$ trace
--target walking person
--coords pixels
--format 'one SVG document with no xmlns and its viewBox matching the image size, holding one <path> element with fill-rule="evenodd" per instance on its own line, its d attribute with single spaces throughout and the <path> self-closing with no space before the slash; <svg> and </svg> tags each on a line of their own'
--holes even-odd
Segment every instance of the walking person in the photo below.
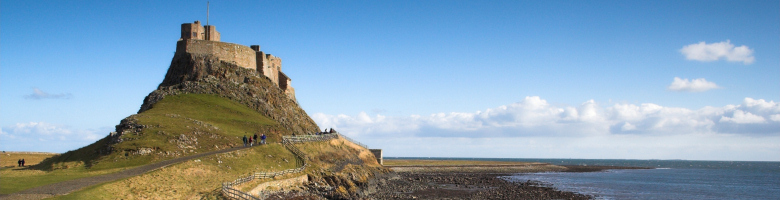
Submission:
<svg viewBox="0 0 780 200">
<path fill-rule="evenodd" d="M 266 135 L 264 134 L 262 134 L 261 139 L 261 144 L 264 144 L 262 145 L 266 144 Z"/>
<path fill-rule="evenodd" d="M 22 165 L 22 160 L 20 159 L 17 161 L 18 167 L 21 167 Z"/>
<path fill-rule="evenodd" d="M 243 144 L 245 148 L 247 145 L 248 140 L 246 135 L 244 135 L 243 138 Z"/>
<path fill-rule="evenodd" d="M 25 161 L 22 157 L 21 164 L 21 166 L 24 167 L 25 165 Z"/>
<path fill-rule="evenodd" d="M 259 145 L 258 136 L 256 132 L 253 137 L 253 138 L 256 144 L 257 142 Z"/>
</svg>

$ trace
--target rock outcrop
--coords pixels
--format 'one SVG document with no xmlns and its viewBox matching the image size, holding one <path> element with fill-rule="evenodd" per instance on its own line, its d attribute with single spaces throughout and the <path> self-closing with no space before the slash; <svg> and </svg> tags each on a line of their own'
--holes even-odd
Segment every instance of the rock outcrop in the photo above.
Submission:
<svg viewBox="0 0 780 200">
<path fill-rule="evenodd" d="M 141 113 L 154 107 L 154 104 L 167 96 L 190 93 L 201 94 L 214 94 L 238 102 L 263 114 L 276 121 L 289 131 L 296 134 L 310 134 L 320 130 L 316 124 L 296 102 L 287 96 L 284 91 L 274 84 L 266 77 L 254 70 L 240 67 L 233 63 L 223 61 L 211 55 L 183 53 L 179 52 L 174 57 L 165 78 L 155 91 L 151 92 L 145 99 L 138 113 Z"/>
</svg>

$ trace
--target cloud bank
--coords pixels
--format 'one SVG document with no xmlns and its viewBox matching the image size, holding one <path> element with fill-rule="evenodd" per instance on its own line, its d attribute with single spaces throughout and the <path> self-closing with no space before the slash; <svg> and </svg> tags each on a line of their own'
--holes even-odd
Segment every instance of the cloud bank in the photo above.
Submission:
<svg viewBox="0 0 780 200">
<path fill-rule="evenodd" d="M 38 88 L 33 88 L 33 93 L 28 95 L 23 96 L 26 99 L 32 99 L 36 100 L 45 99 L 69 99 L 73 97 L 73 95 L 69 93 L 54 94 L 50 94 L 41 90 Z"/>
<path fill-rule="evenodd" d="M 673 81 L 667 88 L 670 90 L 674 91 L 697 92 L 701 92 L 713 89 L 721 88 L 717 84 L 707 81 L 703 78 L 690 80 L 686 79 L 682 79 L 676 76 Z"/>
<path fill-rule="evenodd" d="M 697 43 L 684 46 L 680 51 L 688 60 L 705 61 L 703 62 L 716 61 L 722 59 L 733 62 L 742 62 L 745 64 L 751 64 L 755 61 L 755 57 L 753 55 L 753 50 L 744 45 L 736 47 L 728 40 L 723 42 L 706 44 L 704 41 Z"/>
<path fill-rule="evenodd" d="M 34 151 L 57 152 L 62 152 L 76 149 L 91 143 L 103 137 L 112 131 L 111 127 L 106 127 L 95 130 L 95 129 L 80 130 L 62 125 L 57 125 L 44 122 L 29 122 L 25 123 L 17 123 L 13 125 L 2 127 L 0 130 L 0 141 L 2 141 L 2 150 L 19 151 Z"/>
<path fill-rule="evenodd" d="M 394 117 L 379 115 L 370 116 L 363 111 L 355 116 L 316 113 L 311 116 L 322 128 L 333 128 L 350 136 L 363 137 L 442 137 L 487 138 L 548 137 L 585 137 L 619 135 L 654 135 L 697 134 L 730 134 L 756 136 L 780 136 L 780 103 L 759 99 L 745 98 L 741 104 L 721 107 L 706 107 L 696 110 L 662 106 L 650 103 L 636 105 L 620 103 L 608 106 L 604 106 L 592 100 L 584 102 L 578 106 L 555 106 L 536 96 L 530 96 L 519 102 L 490 109 L 469 113 L 454 112 L 448 113 L 438 113 L 425 116 L 417 115 Z"/>
</svg>

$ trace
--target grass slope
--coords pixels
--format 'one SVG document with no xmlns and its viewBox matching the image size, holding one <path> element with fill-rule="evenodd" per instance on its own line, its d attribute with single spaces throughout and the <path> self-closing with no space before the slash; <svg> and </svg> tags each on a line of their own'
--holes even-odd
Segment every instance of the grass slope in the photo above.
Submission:
<svg viewBox="0 0 780 200">
<path fill-rule="evenodd" d="M 275 121 L 241 104 L 214 95 L 196 94 L 184 94 L 182 95 L 170 96 L 155 104 L 153 108 L 144 112 L 131 116 L 139 124 L 144 126 L 141 132 L 122 135 L 123 142 L 113 145 L 114 151 L 108 155 L 100 155 L 95 152 L 104 147 L 108 139 L 104 138 L 90 145 L 45 160 L 29 170 L 20 170 L 6 169 L 0 170 L 3 182 L 0 186 L 0 193 L 6 194 L 34 187 L 62 181 L 114 172 L 125 169 L 173 158 L 241 145 L 241 138 L 244 134 L 265 133 L 268 137 L 269 142 L 281 141 L 281 136 L 290 134 L 287 130 L 278 125 Z M 138 153 L 140 149 L 152 149 L 151 153 L 145 154 Z"/>
<path fill-rule="evenodd" d="M 17 167 L 18 165 L 17 161 L 20 159 L 25 159 L 25 165 L 28 166 L 35 165 L 39 163 L 45 159 L 59 154 L 55 153 L 35 152 L 34 153 L 20 152 L 4 152 L 0 156 L 0 167 L 6 168 L 7 167 Z"/>
<path fill-rule="evenodd" d="M 229 182 L 253 172 L 285 170 L 298 167 L 294 155 L 279 144 L 270 144 L 228 153 L 213 155 L 171 166 L 142 175 L 99 185 L 66 195 L 56 197 L 53 199 L 114 199 L 118 198 L 127 199 L 211 199 L 218 198 L 222 182 Z"/>
<path fill-rule="evenodd" d="M 299 163 L 295 162 L 295 156 L 288 150 L 278 143 L 270 144 L 234 152 L 209 156 L 202 158 L 171 166 L 139 176 L 99 185 L 66 195 L 56 197 L 53 199 L 115 199 L 119 198 L 128 199 L 221 199 L 220 192 L 222 182 L 229 182 L 253 172 L 270 172 L 284 170 L 299 167 Z M 344 161 L 362 160 L 368 166 L 375 168 L 379 167 L 374 158 L 368 151 L 342 139 L 325 142 L 311 142 L 294 145 L 310 156 L 311 166 L 303 172 L 316 179 L 322 179 L 321 175 L 341 176 L 343 180 L 354 178 L 358 181 L 343 181 L 348 186 L 345 191 L 357 189 L 355 185 L 367 182 L 369 177 L 359 166 L 349 164 L 341 170 L 342 174 L 337 175 L 331 170 Z M 291 174 L 273 179 L 266 179 L 250 181 L 239 186 L 242 191 L 250 191 L 258 185 L 265 182 L 299 176 L 302 174 Z"/>
</svg>

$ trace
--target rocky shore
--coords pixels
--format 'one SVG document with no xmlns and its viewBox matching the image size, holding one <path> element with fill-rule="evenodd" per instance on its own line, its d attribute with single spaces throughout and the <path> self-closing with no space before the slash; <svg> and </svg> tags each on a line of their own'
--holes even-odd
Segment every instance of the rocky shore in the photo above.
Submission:
<svg viewBox="0 0 780 200">
<path fill-rule="evenodd" d="M 377 180 L 375 191 L 370 197 L 374 199 L 590 199 L 593 197 L 571 192 L 560 191 L 537 182 L 512 182 L 502 178 L 504 176 L 509 176 L 512 174 L 496 173 L 469 173 L 447 172 L 438 173 L 436 172 L 392 172 Z"/>
<path fill-rule="evenodd" d="M 558 190 L 544 183 L 532 181 L 522 182 L 514 182 L 503 178 L 517 173 L 549 171 L 570 172 L 576 173 L 585 172 L 593 172 L 611 169 L 647 169 L 649 168 L 610 166 L 559 166 L 542 163 L 529 163 L 516 165 L 434 166 L 396 166 L 390 167 L 395 171 L 378 177 L 370 187 L 371 194 L 369 199 L 593 199 L 594 197 L 577 193 Z"/>
<path fill-rule="evenodd" d="M 505 177 L 520 173 L 545 172 L 570 172 L 574 173 L 593 172 L 611 169 L 649 169 L 647 168 L 611 166 L 583 166 L 579 165 L 565 166 L 558 166 L 545 163 L 525 163 L 512 165 L 467 165 L 431 166 L 390 166 L 391 172 L 377 174 L 368 183 L 359 185 L 360 189 L 355 195 L 350 197 L 335 195 L 319 190 L 311 184 L 296 190 L 276 193 L 266 196 L 267 199 L 324 199 L 323 197 L 330 199 L 448 199 L 452 200 L 467 199 L 570 199 L 574 200 L 583 199 L 593 199 L 594 197 L 577 193 L 558 190 L 545 183 L 534 181 L 518 182 L 510 181 Z"/>
</svg>

